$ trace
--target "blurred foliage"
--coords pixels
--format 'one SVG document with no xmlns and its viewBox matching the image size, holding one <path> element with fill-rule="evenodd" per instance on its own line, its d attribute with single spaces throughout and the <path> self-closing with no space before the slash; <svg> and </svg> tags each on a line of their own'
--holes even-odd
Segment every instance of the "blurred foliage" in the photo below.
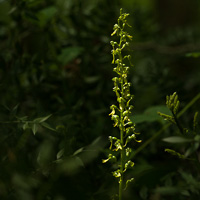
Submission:
<svg viewBox="0 0 200 200">
<path fill-rule="evenodd" d="M 0 148 L 0 199 L 11 200 L 69 200 L 83 199 L 91 200 L 109 199 L 117 190 L 117 185 L 110 171 L 116 167 L 111 164 L 107 166 L 101 164 L 101 160 L 107 153 L 106 149 L 108 145 L 107 138 L 110 133 L 117 134 L 113 128 L 109 116 L 109 108 L 115 99 L 112 89 L 112 80 L 113 75 L 111 63 L 112 59 L 110 54 L 111 48 L 109 43 L 113 25 L 117 18 L 121 7 L 130 14 L 129 22 L 133 29 L 133 42 L 130 48 L 134 64 L 134 68 L 129 75 L 135 97 L 133 119 L 136 123 L 144 144 L 142 148 L 135 149 L 134 159 L 135 167 L 127 173 L 136 179 L 125 192 L 126 199 L 176 200 L 189 199 L 198 199 L 200 178 L 199 163 L 195 165 L 190 161 L 180 159 L 164 151 L 166 144 L 162 139 L 171 137 L 176 135 L 177 131 L 176 127 L 167 125 L 155 112 L 159 111 L 168 115 L 169 111 L 164 107 L 166 95 L 176 91 L 181 99 L 180 110 L 184 112 L 180 120 L 184 127 L 192 128 L 194 113 L 199 110 L 199 99 L 192 100 L 199 92 L 200 78 L 200 38 L 200 1 L 174 0 L 165 1 L 155 0 L 115 0 L 111 1 L 101 0 L 7 0 L 0 0 Z M 176 151 L 183 153 L 184 146 L 177 144 Z M 168 148 L 175 147 L 169 144 Z"/>
</svg>

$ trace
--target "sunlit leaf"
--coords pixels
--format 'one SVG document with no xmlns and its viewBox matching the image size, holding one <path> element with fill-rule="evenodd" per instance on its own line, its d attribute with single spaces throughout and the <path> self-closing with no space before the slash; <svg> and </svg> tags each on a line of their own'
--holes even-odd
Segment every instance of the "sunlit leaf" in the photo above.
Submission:
<svg viewBox="0 0 200 200">
<path fill-rule="evenodd" d="M 178 136 L 171 136 L 173 137 L 168 137 L 163 139 L 163 141 L 170 143 L 185 143 L 193 141 L 194 140 L 190 139 Z"/>
</svg>

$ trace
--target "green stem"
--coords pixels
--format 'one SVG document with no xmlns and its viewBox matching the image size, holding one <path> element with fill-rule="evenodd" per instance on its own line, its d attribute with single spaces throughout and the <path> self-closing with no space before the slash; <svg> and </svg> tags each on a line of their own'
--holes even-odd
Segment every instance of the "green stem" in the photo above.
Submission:
<svg viewBox="0 0 200 200">
<path fill-rule="evenodd" d="M 120 171 L 121 177 L 120 175 L 119 188 L 119 200 L 122 200 L 123 186 L 123 181 L 124 165 L 124 155 L 125 157 L 124 150 L 124 135 L 123 126 L 121 127 L 120 132 L 120 139 L 122 148 L 120 154 L 121 154 L 120 157 L 121 155 Z M 121 125 L 123 125 L 123 109 L 122 110 L 120 114 L 120 121 Z"/>
<path fill-rule="evenodd" d="M 122 100 L 120 104 L 121 104 L 120 108 L 121 106 L 120 115 L 120 125 L 121 123 L 120 131 L 120 139 L 122 148 L 120 153 L 121 158 L 120 169 L 120 175 L 121 173 L 119 184 L 119 200 L 122 200 L 123 186 L 123 182 L 124 160 L 124 133 L 123 129 L 124 127 L 123 116 L 124 108 L 123 103 Z M 121 73 L 121 95 L 123 98 L 123 78 Z M 121 53 L 119 54 L 120 62 L 123 63 L 123 61 Z M 121 49 L 121 45 L 120 43 L 120 47 Z"/>
<path fill-rule="evenodd" d="M 122 146 L 121 155 L 121 162 L 120 166 L 121 164 L 120 168 L 120 172 L 121 174 L 119 184 L 119 200 L 122 200 L 123 184 L 123 172 L 124 168 L 123 170 L 124 160 L 124 151 Z M 121 142 L 123 146 L 123 138 L 122 140 L 123 136 L 123 131 L 121 131 Z"/>
<path fill-rule="evenodd" d="M 173 116 L 177 126 L 181 134 L 184 135 L 184 131 L 180 123 L 179 122 L 177 117 L 173 111 L 172 110 L 172 114 Z"/>
</svg>

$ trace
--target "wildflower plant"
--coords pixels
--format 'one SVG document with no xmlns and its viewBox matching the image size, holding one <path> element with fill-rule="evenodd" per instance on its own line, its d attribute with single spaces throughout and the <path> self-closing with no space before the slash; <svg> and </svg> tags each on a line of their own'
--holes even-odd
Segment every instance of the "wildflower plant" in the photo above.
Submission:
<svg viewBox="0 0 200 200">
<path fill-rule="evenodd" d="M 128 32 L 125 31 L 126 26 L 131 27 L 127 22 L 127 18 L 130 14 L 124 13 L 120 9 L 120 15 L 118 19 L 118 24 L 115 24 L 113 29 L 115 29 L 111 35 L 112 36 L 116 35 L 119 39 L 119 41 L 112 41 L 110 42 L 112 46 L 113 50 L 111 51 L 113 58 L 112 62 L 115 66 L 113 70 L 117 75 L 117 76 L 113 78 L 114 86 L 113 91 L 115 92 L 117 100 L 117 105 L 111 105 L 111 112 L 110 114 L 111 118 L 114 122 L 113 126 L 119 128 L 119 138 L 111 136 L 109 136 L 110 146 L 111 153 L 109 154 L 107 159 L 106 159 L 101 162 L 105 163 L 110 160 L 118 163 L 118 169 L 113 172 L 113 176 L 117 178 L 119 183 L 119 200 L 122 200 L 122 196 L 123 190 L 127 188 L 128 183 L 133 182 L 133 178 L 126 180 L 126 184 L 124 181 L 124 174 L 128 168 L 132 168 L 135 164 L 128 158 L 132 150 L 129 146 L 129 142 L 133 141 L 140 142 L 142 141 L 136 139 L 136 135 L 139 134 L 135 132 L 135 124 L 131 121 L 130 117 L 133 107 L 130 102 L 133 100 L 133 96 L 130 92 L 131 83 L 128 80 L 129 66 L 126 65 L 127 61 L 131 65 L 132 65 L 130 61 L 131 55 L 123 55 L 123 50 L 129 45 L 129 41 L 133 38 Z M 118 160 L 114 152 L 119 152 L 120 157 Z"/>
<path fill-rule="evenodd" d="M 179 118 L 178 112 L 180 103 L 178 96 L 176 92 L 169 96 L 166 96 L 166 104 L 170 111 L 171 111 L 172 115 L 168 115 L 163 113 L 158 112 L 159 115 L 177 127 L 179 131 L 177 136 L 173 136 L 169 137 L 163 139 L 163 141 L 176 144 L 177 143 L 182 144 L 180 143 L 184 144 L 184 149 L 186 149 L 184 154 L 181 154 L 172 149 L 166 149 L 164 150 L 172 155 L 182 159 L 195 160 L 200 161 L 199 157 L 193 156 L 193 155 L 198 149 L 200 145 L 200 133 L 198 132 L 198 128 L 197 128 L 199 124 L 198 121 L 198 113 L 197 111 L 194 115 L 193 122 L 193 126 L 192 130 L 187 128 L 184 128 L 180 122 L 178 118 Z"/>
</svg>

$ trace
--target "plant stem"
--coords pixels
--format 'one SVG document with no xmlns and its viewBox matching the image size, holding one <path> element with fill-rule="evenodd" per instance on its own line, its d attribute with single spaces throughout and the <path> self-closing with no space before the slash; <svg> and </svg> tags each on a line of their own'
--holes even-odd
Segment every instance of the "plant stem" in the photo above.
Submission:
<svg viewBox="0 0 200 200">
<path fill-rule="evenodd" d="M 183 129 L 178 120 L 177 117 L 173 111 L 172 110 L 172 114 L 176 123 L 179 130 L 182 135 L 184 135 L 184 133 Z"/>
<path fill-rule="evenodd" d="M 122 149 L 120 153 L 121 155 L 120 154 L 121 158 L 120 171 L 121 174 L 119 182 L 119 200 L 122 200 L 123 184 L 123 175 L 124 171 L 123 173 L 124 169 L 124 153 L 123 140 L 124 134 L 122 128 L 120 131 L 120 136 L 122 147 Z"/>
<path fill-rule="evenodd" d="M 121 100 L 120 104 L 122 104 L 118 107 L 121 107 L 120 114 L 120 125 L 121 123 L 120 132 L 120 139 L 122 148 L 120 153 L 121 155 L 120 172 L 121 174 L 119 184 L 119 200 L 122 200 L 123 188 L 123 182 L 124 166 L 124 129 L 123 131 L 124 127 L 123 114 L 124 110 L 124 106 Z M 123 79 L 122 74 L 120 75 L 121 83 L 121 96 L 123 97 L 124 90 L 123 87 L 124 82 Z M 120 62 L 123 63 L 123 59 L 121 53 L 119 54 Z M 121 48 L 121 40 L 120 38 L 120 43 L 119 47 Z"/>
<path fill-rule="evenodd" d="M 122 200 L 123 186 L 123 175 L 124 171 L 123 173 L 124 169 L 124 146 L 123 148 L 124 144 L 124 136 L 123 127 L 121 127 L 120 134 L 120 139 L 122 148 L 120 153 L 121 155 L 120 154 L 121 159 L 120 168 L 120 174 L 121 174 L 119 182 L 119 200 Z M 120 114 L 120 119 L 122 125 L 123 122 L 123 118 L 122 113 L 123 115 L 123 108 Z"/>
</svg>

